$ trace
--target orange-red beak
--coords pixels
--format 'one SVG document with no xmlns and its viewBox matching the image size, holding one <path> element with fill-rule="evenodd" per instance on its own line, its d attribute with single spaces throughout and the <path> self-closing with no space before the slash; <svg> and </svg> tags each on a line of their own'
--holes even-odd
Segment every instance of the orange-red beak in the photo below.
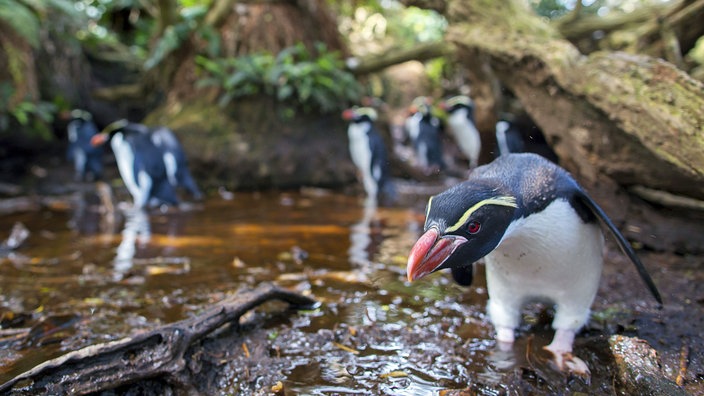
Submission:
<svg viewBox="0 0 704 396">
<path fill-rule="evenodd" d="M 353 119 L 355 114 L 353 110 L 351 109 L 347 109 L 343 111 L 342 116 L 343 120 L 349 121 Z"/>
<path fill-rule="evenodd" d="M 108 133 L 100 133 L 93 136 L 92 137 L 90 142 L 93 147 L 95 147 L 99 146 L 103 144 L 107 141 L 108 137 Z"/>
<path fill-rule="evenodd" d="M 439 232 L 436 228 L 431 228 L 423 234 L 413 246 L 409 255 L 407 266 L 407 277 L 409 281 L 413 281 L 422 277 L 438 269 L 455 250 L 461 245 L 467 241 L 464 237 L 452 236 L 440 237 Z"/>
</svg>

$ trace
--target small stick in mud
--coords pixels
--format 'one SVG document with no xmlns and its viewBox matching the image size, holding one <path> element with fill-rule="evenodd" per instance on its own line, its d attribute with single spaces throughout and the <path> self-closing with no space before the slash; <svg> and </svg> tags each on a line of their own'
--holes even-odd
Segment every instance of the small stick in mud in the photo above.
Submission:
<svg viewBox="0 0 704 396">
<path fill-rule="evenodd" d="M 162 326 L 146 332 L 114 341 L 86 347 L 45 362 L 1 385 L 0 394 L 6 395 L 45 394 L 83 394 L 102 391 L 137 382 L 160 377 L 177 386 L 188 387 L 188 362 L 198 346 L 197 342 L 227 323 L 239 324 L 240 317 L 252 309 L 271 300 L 281 300 L 295 307 L 308 307 L 316 305 L 316 301 L 311 298 L 279 288 L 271 284 L 263 284 L 255 289 L 238 293 L 224 300 L 194 317 Z"/>
<path fill-rule="evenodd" d="M 689 347 L 685 341 L 682 346 L 680 353 L 679 366 L 679 371 L 675 381 L 678 386 L 683 386 L 684 384 L 687 373 L 689 357 Z"/>
</svg>

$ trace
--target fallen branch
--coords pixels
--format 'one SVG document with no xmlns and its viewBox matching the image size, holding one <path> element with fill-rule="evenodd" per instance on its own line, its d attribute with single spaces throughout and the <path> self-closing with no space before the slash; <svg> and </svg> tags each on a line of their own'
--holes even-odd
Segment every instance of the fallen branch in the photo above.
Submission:
<svg viewBox="0 0 704 396">
<path fill-rule="evenodd" d="M 227 323 L 238 323 L 240 317 L 250 310 L 270 300 L 280 300 L 288 303 L 295 307 L 310 307 L 316 304 L 315 300 L 277 287 L 270 284 L 264 284 L 253 290 L 239 293 L 221 302 L 215 306 L 192 318 L 166 325 L 138 335 L 119 340 L 87 347 L 48 361 L 18 376 L 0 386 L 0 394 L 7 395 L 46 394 L 83 394 L 111 389 L 138 381 L 163 377 L 170 382 L 183 385 L 183 373 L 186 369 L 186 356 L 191 345 Z"/>
<path fill-rule="evenodd" d="M 383 54 L 376 54 L 362 58 L 351 58 L 347 60 L 348 69 L 355 75 L 364 75 L 380 71 L 388 67 L 408 61 L 415 60 L 423 62 L 424 61 L 440 57 L 448 56 L 453 53 L 453 47 L 443 42 L 432 42 L 430 43 L 420 44 L 408 49 L 398 49 L 389 51 Z"/>
</svg>

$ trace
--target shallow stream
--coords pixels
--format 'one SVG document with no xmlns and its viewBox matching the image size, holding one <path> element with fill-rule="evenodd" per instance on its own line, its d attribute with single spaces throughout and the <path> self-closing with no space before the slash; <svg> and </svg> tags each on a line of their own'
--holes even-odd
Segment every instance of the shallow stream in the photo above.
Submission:
<svg viewBox="0 0 704 396">
<path fill-rule="evenodd" d="M 549 319 L 543 309 L 530 309 L 513 351 L 501 352 L 495 349 L 492 330 L 485 316 L 486 291 L 482 270 L 471 288 L 465 289 L 453 284 L 448 274 L 440 273 L 411 284 L 404 279 L 407 254 L 421 231 L 426 196 L 419 195 L 402 208 L 377 208 L 366 206 L 361 199 L 318 189 L 305 189 L 299 192 L 237 193 L 230 200 L 216 197 L 181 210 L 141 212 L 122 210 L 112 220 L 77 195 L 69 206 L 0 217 L 0 230 L 9 230 L 15 222 L 21 222 L 33 233 L 21 249 L 0 260 L 0 306 L 4 328 L 29 328 L 29 334 L 15 342 L 6 333 L 0 353 L 0 383 L 50 358 L 84 346 L 115 339 L 162 324 L 186 318 L 239 289 L 268 281 L 314 297 L 323 304 L 315 311 L 259 314 L 261 323 L 245 332 L 241 347 L 224 352 L 217 386 L 226 394 L 267 394 L 279 380 L 288 394 L 430 394 L 447 389 L 471 389 L 480 394 L 499 394 L 525 388 L 549 393 L 567 388 L 585 392 L 611 394 L 614 374 L 608 372 L 606 357 L 586 346 L 580 351 L 593 367 L 591 384 L 552 371 L 540 348 L 550 341 Z M 261 359 L 250 364 L 246 360 Z"/>
</svg>

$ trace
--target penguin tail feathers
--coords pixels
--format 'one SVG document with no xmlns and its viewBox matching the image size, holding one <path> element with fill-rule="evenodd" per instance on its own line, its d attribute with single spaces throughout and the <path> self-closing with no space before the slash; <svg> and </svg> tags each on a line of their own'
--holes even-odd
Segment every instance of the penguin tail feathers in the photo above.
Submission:
<svg viewBox="0 0 704 396">
<path fill-rule="evenodd" d="M 661 295 L 647 270 L 634 251 L 630 244 L 599 205 L 588 195 L 584 191 L 578 190 L 575 197 L 590 210 L 609 230 L 616 240 L 621 250 L 631 261 L 635 266 L 641 278 L 657 302 L 662 306 L 663 303 Z"/>
</svg>

